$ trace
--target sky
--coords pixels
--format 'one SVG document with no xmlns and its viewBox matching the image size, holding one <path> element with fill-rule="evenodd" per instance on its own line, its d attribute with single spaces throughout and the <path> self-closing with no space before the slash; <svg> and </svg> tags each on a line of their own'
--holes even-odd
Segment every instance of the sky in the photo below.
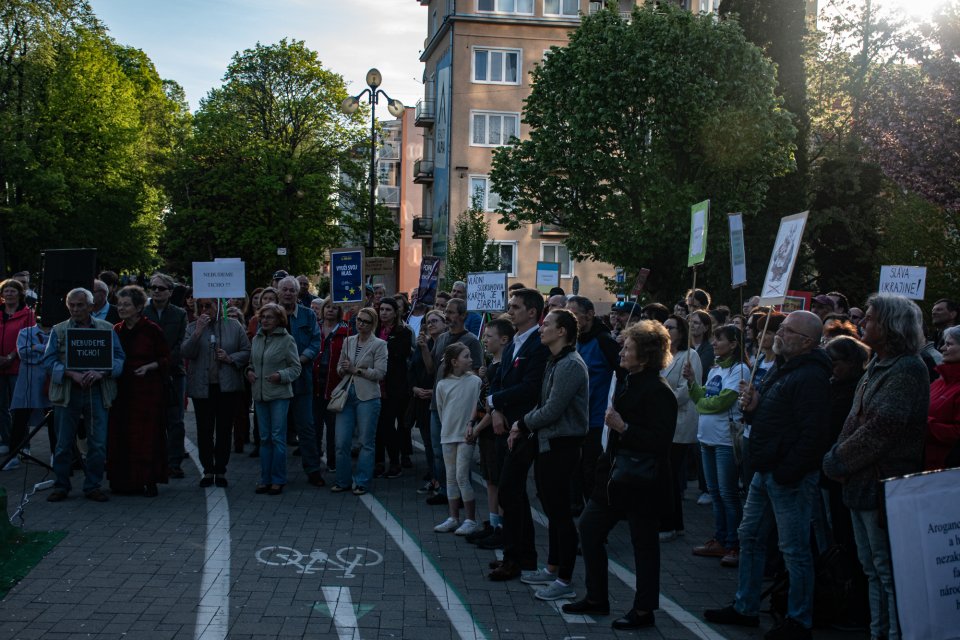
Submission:
<svg viewBox="0 0 960 640">
<path fill-rule="evenodd" d="M 364 89 L 367 69 L 377 67 L 383 75 L 382 90 L 411 107 L 422 97 L 423 64 L 418 61 L 427 30 L 427 9 L 413 0 L 89 0 L 95 13 L 118 43 L 142 49 L 153 62 L 162 78 L 176 81 L 184 88 L 192 110 L 196 110 L 209 90 L 222 84 L 222 78 L 233 54 L 261 43 L 265 45 L 277 43 L 283 38 L 303 40 L 308 48 L 316 52 L 325 67 L 343 76 L 351 93 L 356 94 Z"/>
</svg>

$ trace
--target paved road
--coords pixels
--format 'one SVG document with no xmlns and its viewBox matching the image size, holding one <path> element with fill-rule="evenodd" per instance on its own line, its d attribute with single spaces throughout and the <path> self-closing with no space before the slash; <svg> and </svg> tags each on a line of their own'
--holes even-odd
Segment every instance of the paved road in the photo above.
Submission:
<svg viewBox="0 0 960 640">
<path fill-rule="evenodd" d="M 228 489 L 198 488 L 199 470 L 187 462 L 188 477 L 161 487 L 157 499 L 114 496 L 105 504 L 84 501 L 76 490 L 66 503 L 47 504 L 44 491 L 30 497 L 24 515 L 27 530 L 65 529 L 70 533 L 0 604 L 0 639 L 98 638 L 239 640 L 277 638 L 387 639 L 592 640 L 629 637 L 708 640 L 758 638 L 763 632 L 709 627 L 699 618 L 702 609 L 728 603 L 735 589 L 736 571 L 719 567 L 717 561 L 692 557 L 689 548 L 711 536 L 711 508 L 694 505 L 692 488 L 685 503 L 688 536 L 663 545 L 662 596 L 655 629 L 629 633 L 612 631 L 608 622 L 631 606 L 632 556 L 626 524 L 620 524 L 610 537 L 612 616 L 604 618 L 561 615 L 557 606 L 534 599 L 532 588 L 518 582 L 492 584 L 484 577 L 493 552 L 479 550 L 451 534 L 435 534 L 431 528 L 445 516 L 445 508 L 428 506 L 415 490 L 425 469 L 422 454 L 414 455 L 415 469 L 398 479 L 373 481 L 372 493 L 361 498 L 309 486 L 296 458 L 289 458 L 290 482 L 280 497 L 253 494 L 259 462 L 242 454 L 231 457 Z M 8 489 L 11 515 L 24 491 L 45 477 L 42 469 L 27 466 L 0 474 L 0 485 Z M 817 631 L 817 638 L 861 640 L 865 635 Z M 541 558 L 546 558 L 546 534 L 541 522 L 537 532 Z M 34 452 L 46 455 L 45 436 L 34 439 Z M 583 594 L 582 564 L 575 573 L 575 587 Z M 193 415 L 188 412 L 188 437 L 194 438 Z"/>
</svg>

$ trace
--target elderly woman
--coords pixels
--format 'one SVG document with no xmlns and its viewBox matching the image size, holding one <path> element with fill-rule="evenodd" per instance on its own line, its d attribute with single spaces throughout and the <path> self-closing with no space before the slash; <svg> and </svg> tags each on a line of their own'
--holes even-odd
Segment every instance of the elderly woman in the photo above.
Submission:
<svg viewBox="0 0 960 640">
<path fill-rule="evenodd" d="M 318 454 L 322 456 L 325 449 L 327 469 L 332 472 L 336 470 L 335 437 L 336 413 L 327 410 L 330 394 L 339 382 L 340 378 L 336 371 L 344 341 L 349 335 L 349 327 L 343 320 L 343 309 L 334 303 L 331 296 L 324 298 L 315 298 L 310 305 L 317 317 L 321 333 L 320 351 L 313 363 L 314 384 L 313 386 L 314 400 L 313 410 Z"/>
<path fill-rule="evenodd" d="M 921 312 L 915 303 L 901 296 L 881 294 L 871 297 L 862 325 L 864 341 L 875 353 L 858 385 L 851 410 L 845 421 L 837 442 L 824 457 L 823 471 L 828 477 L 841 482 L 844 504 L 850 509 L 859 559 L 868 578 L 872 637 L 897 640 L 901 637 L 898 621 L 889 540 L 884 519 L 882 479 L 921 471 L 930 393 L 928 373 L 919 353 L 924 343 Z"/>
<path fill-rule="evenodd" d="M 188 361 L 187 395 L 192 398 L 196 415 L 198 447 L 203 476 L 200 482 L 200 487 L 227 487 L 226 469 L 231 450 L 231 431 L 234 414 L 243 388 L 242 370 L 248 365 L 250 354 L 250 341 L 243 326 L 234 319 L 220 316 L 218 302 L 213 299 L 197 299 L 197 319 L 187 326 L 185 338 L 180 353 Z"/>
<path fill-rule="evenodd" d="M 330 491 L 337 493 L 353 488 L 353 493 L 358 496 L 366 494 L 373 473 L 375 439 L 381 404 L 380 381 L 384 379 L 387 371 L 387 343 L 375 335 L 379 315 L 372 307 L 361 308 L 356 317 L 357 334 L 345 339 L 336 371 L 343 379 L 338 386 L 345 387 L 347 395 L 346 404 L 337 417 L 336 428 L 337 466 L 336 480 Z M 355 430 L 359 432 L 361 449 L 355 474 L 351 477 L 351 442 Z"/>
<path fill-rule="evenodd" d="M 925 469 L 930 470 L 949 468 L 947 457 L 960 441 L 960 326 L 954 326 L 944 330 L 942 347 L 943 361 L 936 369 L 940 377 L 931 384 L 927 434 L 925 448 Z"/>
<path fill-rule="evenodd" d="M 287 416 L 290 400 L 293 396 L 292 382 L 299 376 L 302 368 L 295 340 L 286 330 L 287 319 L 285 310 L 275 302 L 261 306 L 259 313 L 260 327 L 252 342 L 250 364 L 246 370 L 246 378 L 250 385 L 260 431 L 261 467 L 260 481 L 254 491 L 259 494 L 279 495 L 287 482 L 286 465 L 286 438 Z"/>
<path fill-rule="evenodd" d="M 20 365 L 20 361 L 17 349 L 17 340 L 20 330 L 36 324 L 33 311 L 26 305 L 25 291 L 20 281 L 8 279 L 0 283 L 0 296 L 2 296 L 2 311 L 0 311 L 0 455 L 7 453 L 18 443 L 12 443 L 12 419 L 10 410 Z"/>
<path fill-rule="evenodd" d="M 158 493 L 157 484 L 167 482 L 166 418 L 167 392 L 165 388 L 170 364 L 170 352 L 162 328 L 142 315 L 148 298 L 143 288 L 131 284 L 118 291 L 116 308 L 121 320 L 114 328 L 126 356 L 122 374 L 118 381 L 117 397 L 110 411 L 108 427 L 108 449 L 107 474 L 112 492 L 120 494 L 141 493 L 148 497 L 156 497 Z"/>
<path fill-rule="evenodd" d="M 636 591 L 632 608 L 627 614 L 613 622 L 613 628 L 627 630 L 655 625 L 654 611 L 659 605 L 660 548 L 658 540 L 659 518 L 669 510 L 670 500 L 669 454 L 677 423 L 677 401 L 673 391 L 659 374 L 670 364 L 669 346 L 670 338 L 666 328 L 653 321 L 642 321 L 625 330 L 620 364 L 627 372 L 626 379 L 618 381 L 612 408 L 608 409 L 605 421 L 608 437 L 604 451 L 598 462 L 594 493 L 580 517 L 579 529 L 586 576 L 586 598 L 562 606 L 565 613 L 607 615 L 609 611 L 607 554 L 605 546 L 608 533 L 622 519 L 628 520 L 635 559 Z M 627 469 L 642 465 L 629 481 Z"/>
</svg>

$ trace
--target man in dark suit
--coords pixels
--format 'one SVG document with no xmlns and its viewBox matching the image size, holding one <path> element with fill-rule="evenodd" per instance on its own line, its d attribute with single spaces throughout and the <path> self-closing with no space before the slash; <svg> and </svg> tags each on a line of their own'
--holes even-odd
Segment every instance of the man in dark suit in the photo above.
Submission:
<svg viewBox="0 0 960 640">
<path fill-rule="evenodd" d="M 537 571 L 537 562 L 532 515 L 526 487 L 528 473 L 537 453 L 537 439 L 524 438 L 515 442 L 511 450 L 507 450 L 507 434 L 511 425 L 537 406 L 540 396 L 542 379 L 550 352 L 541 342 L 538 330 L 544 304 L 542 295 L 534 289 L 521 289 L 513 292 L 508 305 L 508 313 L 516 330 L 513 342 L 507 347 L 498 372 L 500 390 L 487 397 L 498 442 L 498 452 L 504 455 L 499 487 L 500 502 L 503 512 L 503 534 L 504 550 L 503 561 L 495 564 L 489 578 L 495 581 L 505 581 L 520 577 L 522 571 Z"/>
</svg>

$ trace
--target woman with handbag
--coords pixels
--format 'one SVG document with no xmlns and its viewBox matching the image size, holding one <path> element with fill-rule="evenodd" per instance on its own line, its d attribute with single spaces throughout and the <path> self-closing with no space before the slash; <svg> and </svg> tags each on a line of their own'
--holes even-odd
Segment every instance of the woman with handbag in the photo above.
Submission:
<svg viewBox="0 0 960 640">
<path fill-rule="evenodd" d="M 331 492 L 338 493 L 353 488 L 353 493 L 358 496 L 366 494 L 373 474 L 375 452 L 374 447 L 381 402 L 380 381 L 384 379 L 387 369 L 387 342 L 376 337 L 375 332 L 378 321 L 378 313 L 372 308 L 367 307 L 360 310 L 356 317 L 357 334 L 347 338 L 344 342 L 336 372 L 343 378 L 331 394 L 328 410 L 338 411 L 335 430 L 336 444 L 336 481 L 331 487 Z M 351 477 L 352 468 L 350 451 L 354 429 L 358 430 L 361 447 L 356 473 Z"/>
<path fill-rule="evenodd" d="M 586 596 L 583 600 L 563 605 L 565 613 L 607 615 L 609 611 L 607 554 L 605 544 L 608 533 L 622 519 L 628 520 L 635 559 L 636 592 L 632 609 L 612 624 L 613 628 L 626 630 L 652 626 L 655 622 L 653 611 L 659 607 L 660 547 L 658 539 L 659 518 L 670 510 L 669 453 L 677 422 L 677 400 L 672 390 L 659 373 L 670 363 L 669 334 L 659 322 L 641 321 L 624 330 L 620 364 L 627 372 L 626 378 L 618 381 L 612 405 L 605 417 L 605 451 L 599 458 L 594 492 L 579 520 L 579 530 L 586 575 Z"/>
<path fill-rule="evenodd" d="M 252 342 L 250 364 L 246 370 L 246 378 L 249 383 L 260 430 L 260 456 L 261 476 L 254 493 L 260 494 L 279 495 L 287 482 L 286 465 L 286 440 L 287 418 L 290 401 L 294 394 L 292 384 L 299 376 L 302 368 L 295 340 L 286 330 L 287 316 L 282 306 L 274 303 L 263 304 L 258 312 L 260 327 Z"/>
</svg>

